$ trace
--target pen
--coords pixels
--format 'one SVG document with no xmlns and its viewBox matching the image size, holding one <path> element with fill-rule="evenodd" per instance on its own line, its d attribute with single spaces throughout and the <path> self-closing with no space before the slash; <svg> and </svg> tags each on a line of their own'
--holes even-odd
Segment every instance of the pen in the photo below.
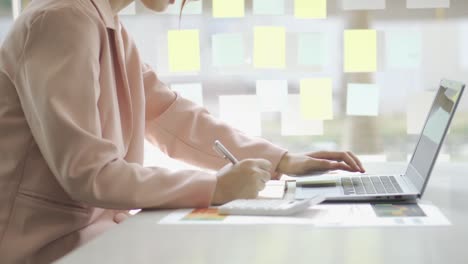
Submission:
<svg viewBox="0 0 468 264">
<path fill-rule="evenodd" d="M 214 150 L 224 158 L 228 159 L 232 164 L 236 164 L 238 161 L 226 148 L 219 140 L 215 140 L 213 148 L 214 148 Z"/>
</svg>

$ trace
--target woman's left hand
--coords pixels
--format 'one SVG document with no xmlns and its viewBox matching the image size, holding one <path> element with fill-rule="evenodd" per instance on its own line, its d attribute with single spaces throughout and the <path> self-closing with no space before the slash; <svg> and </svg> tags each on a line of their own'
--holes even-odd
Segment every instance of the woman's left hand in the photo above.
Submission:
<svg viewBox="0 0 468 264">
<path fill-rule="evenodd" d="M 132 215 L 128 212 L 130 211 L 116 211 L 113 219 L 115 223 L 119 224 L 129 218 Z"/>
<path fill-rule="evenodd" d="M 353 172 L 359 172 L 364 173 L 365 171 L 359 159 L 351 152 L 342 152 L 322 151 L 316 152 L 302 154 L 296 154 L 286 153 L 281 160 L 277 168 L 277 172 L 284 174 L 295 175 L 304 175 L 312 172 L 332 170 L 343 170 Z"/>
</svg>

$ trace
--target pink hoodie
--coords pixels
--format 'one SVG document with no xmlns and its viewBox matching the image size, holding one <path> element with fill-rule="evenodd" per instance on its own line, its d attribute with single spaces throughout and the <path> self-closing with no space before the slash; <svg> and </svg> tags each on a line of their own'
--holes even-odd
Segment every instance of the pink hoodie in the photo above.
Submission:
<svg viewBox="0 0 468 264">
<path fill-rule="evenodd" d="M 153 70 L 141 62 L 137 49 L 118 19 L 113 14 L 107 0 L 34 0 L 17 20 L 0 50 L 0 257 L 1 263 L 49 263 L 115 225 L 113 218 L 118 211 L 140 208 L 206 207 L 210 205 L 216 182 L 215 175 L 203 171 L 189 170 L 172 172 L 162 167 L 143 167 L 143 145 L 145 137 L 170 156 L 215 171 L 227 163 L 212 150 L 213 141 L 218 138 L 239 158 L 264 158 L 270 160 L 275 168 L 285 151 L 262 139 L 249 137 L 213 117 L 203 108 L 178 96 L 159 80 Z M 278 176 L 272 171 L 272 177 Z"/>
</svg>

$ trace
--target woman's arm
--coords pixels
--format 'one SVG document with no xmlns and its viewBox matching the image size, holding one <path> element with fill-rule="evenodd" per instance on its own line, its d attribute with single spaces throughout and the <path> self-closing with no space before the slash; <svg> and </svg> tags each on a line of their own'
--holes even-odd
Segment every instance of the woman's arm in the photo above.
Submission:
<svg viewBox="0 0 468 264">
<path fill-rule="evenodd" d="M 154 71 L 149 66 L 144 65 L 143 69 L 146 98 L 146 134 L 148 139 L 171 157 L 202 167 L 217 170 L 228 163 L 213 150 L 214 141 L 218 139 L 240 160 L 248 158 L 260 158 L 269 160 L 273 165 L 270 172 L 273 178 L 277 178 L 279 174 L 275 170 L 281 158 L 287 151 L 263 139 L 250 137 L 242 132 L 231 127 L 213 116 L 204 108 L 192 102 L 177 95 L 158 79 Z M 166 106 L 158 109 L 154 106 Z"/>
<path fill-rule="evenodd" d="M 22 57 L 16 72 L 15 81 L 25 116 L 35 139 L 50 169 L 60 184 L 73 199 L 84 202 L 96 207 L 122 209 L 157 207 L 205 207 L 210 204 L 216 184 L 216 176 L 198 171 L 185 171 L 171 172 L 163 168 L 146 168 L 134 163 L 129 163 L 124 160 L 123 154 L 113 142 L 102 138 L 101 124 L 97 102 L 100 98 L 100 73 L 99 63 L 101 39 L 107 38 L 106 29 L 79 9 L 69 7 L 45 12 L 35 19 L 30 28 Z"/>
</svg>

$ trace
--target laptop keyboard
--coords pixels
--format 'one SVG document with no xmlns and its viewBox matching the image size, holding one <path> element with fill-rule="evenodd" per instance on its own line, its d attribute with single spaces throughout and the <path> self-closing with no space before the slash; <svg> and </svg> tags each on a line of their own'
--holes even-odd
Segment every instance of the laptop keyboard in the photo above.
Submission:
<svg viewBox="0 0 468 264">
<path fill-rule="evenodd" d="M 358 176 L 354 177 L 341 177 L 341 184 L 344 190 L 344 195 L 363 194 L 384 194 L 401 193 L 403 192 L 396 179 L 394 176 Z"/>
</svg>

